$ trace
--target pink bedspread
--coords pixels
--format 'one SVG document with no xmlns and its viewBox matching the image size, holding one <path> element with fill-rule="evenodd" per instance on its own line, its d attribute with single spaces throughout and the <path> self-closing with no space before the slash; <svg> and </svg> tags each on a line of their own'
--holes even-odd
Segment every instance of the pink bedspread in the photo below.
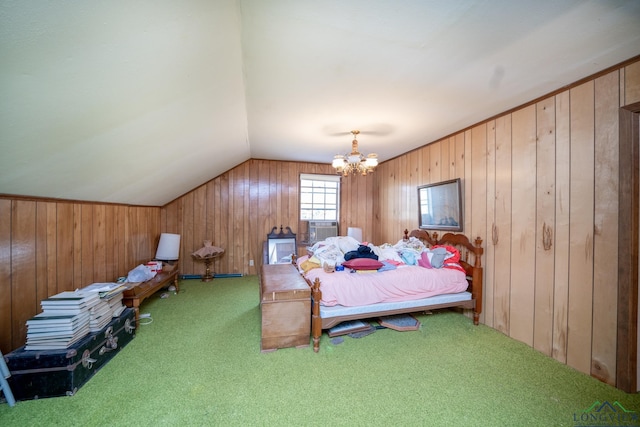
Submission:
<svg viewBox="0 0 640 427">
<path fill-rule="evenodd" d="M 418 266 L 401 266 L 394 270 L 372 273 L 351 273 L 348 268 L 341 272 L 326 273 L 322 268 L 313 268 L 304 275 L 313 283 L 316 278 L 320 278 L 322 295 L 321 304 L 327 306 L 341 305 L 346 306 L 360 306 L 383 302 L 393 302 L 420 299 L 442 294 L 457 293 L 466 291 L 468 286 L 465 274 L 459 270 L 446 268 L 436 269 L 429 269 Z M 300 263 L 305 260 L 301 258 Z"/>
</svg>

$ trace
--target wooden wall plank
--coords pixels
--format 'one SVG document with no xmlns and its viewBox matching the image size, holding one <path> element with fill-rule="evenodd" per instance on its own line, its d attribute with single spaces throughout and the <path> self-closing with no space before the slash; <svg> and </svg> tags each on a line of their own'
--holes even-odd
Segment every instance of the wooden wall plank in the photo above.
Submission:
<svg viewBox="0 0 640 427">
<path fill-rule="evenodd" d="M 466 233 L 473 237 L 481 237 L 484 241 L 487 221 L 487 124 L 484 123 L 471 129 L 471 182 L 472 180 L 471 195 L 472 199 L 471 204 L 472 209 L 471 222 L 471 229 L 467 229 Z"/>
<path fill-rule="evenodd" d="M 624 68 L 624 103 L 621 105 L 629 105 L 640 101 L 640 60 Z"/>
<path fill-rule="evenodd" d="M 593 233 L 594 215 L 593 211 L 594 201 L 594 85 L 592 81 L 570 90 L 571 132 L 570 218 L 569 289 L 569 298 L 567 356 L 567 363 L 580 371 L 589 374 L 591 369 L 592 322 L 593 307 Z"/>
<path fill-rule="evenodd" d="M 430 160 L 430 166 L 429 170 L 430 178 L 430 183 L 434 183 L 438 182 L 442 180 L 441 159 L 441 143 L 437 142 L 429 145 L 428 148 L 430 152 L 429 156 Z"/>
<path fill-rule="evenodd" d="M 232 236 L 238 236 L 240 239 L 240 243 L 244 242 L 242 238 L 244 229 L 243 228 L 244 224 L 243 219 L 245 213 L 243 199 L 244 194 L 245 170 L 243 165 L 233 170 L 234 177 L 232 186 L 233 198 L 232 231 Z M 240 273 L 244 271 L 243 245 L 234 245 L 234 256 L 233 263 L 231 267 L 231 272 L 236 273 Z M 282 182 L 283 178 L 281 167 L 277 174 L 280 185 L 278 191 L 278 199 L 279 213 L 283 208 L 282 196 L 283 186 Z M 287 223 L 286 218 L 279 214 L 278 226 L 283 225 Z"/>
<path fill-rule="evenodd" d="M 289 162 L 286 171 L 288 175 L 287 180 L 288 184 L 286 197 L 287 201 L 288 223 L 296 235 L 299 242 L 300 240 L 299 233 L 300 235 L 299 220 L 299 179 L 298 163 L 294 162 Z M 249 207 L 251 202 L 249 195 L 250 187 L 245 188 L 245 206 Z M 250 240 L 246 240 L 245 246 L 248 251 Z M 246 174 L 250 176 L 250 171 L 248 170 Z"/>
<path fill-rule="evenodd" d="M 279 188 L 278 187 L 278 163 L 274 162 L 269 162 L 269 176 L 268 180 L 269 184 L 268 211 L 269 225 L 265 228 L 270 231 L 273 226 L 279 226 L 278 205 Z"/>
<path fill-rule="evenodd" d="M 431 165 L 430 154 L 430 148 L 426 147 L 420 150 L 421 156 L 421 168 L 420 181 L 420 185 L 428 184 L 432 182 L 430 172 Z"/>
<path fill-rule="evenodd" d="M 192 258 L 191 254 L 201 248 L 204 244 L 204 240 L 211 240 L 211 236 L 208 235 L 206 230 L 207 222 L 207 213 L 206 186 L 201 186 L 193 191 L 193 213 L 194 217 L 193 226 L 193 230 L 191 242 L 192 246 L 190 247 L 185 247 L 185 257 Z M 205 274 L 205 266 L 203 262 L 194 262 L 194 268 L 195 274 Z"/>
<path fill-rule="evenodd" d="M 144 208 L 149 216 L 149 222 L 147 225 L 147 238 L 144 240 L 147 244 L 147 260 L 154 259 L 157 248 L 161 231 L 161 210 L 157 207 L 153 207 L 149 206 Z"/>
<path fill-rule="evenodd" d="M 58 266 L 57 261 L 57 204 L 52 202 L 46 203 L 47 209 L 47 223 L 46 238 L 47 242 L 46 246 L 47 280 L 47 296 L 53 295 L 58 292 L 57 273 Z"/>
<path fill-rule="evenodd" d="M 195 216 L 194 212 L 195 208 L 195 196 L 194 192 L 189 192 L 183 199 L 183 230 L 181 238 L 181 248 L 180 263 L 185 272 L 191 272 L 192 275 L 195 270 L 196 266 L 190 254 L 195 251 L 194 246 L 196 246 L 194 232 L 195 220 Z M 230 254 L 225 254 L 226 256 Z"/>
<path fill-rule="evenodd" d="M 116 237 L 115 233 L 116 219 L 116 205 L 105 205 L 104 208 L 104 255 L 105 259 L 104 272 L 105 281 L 107 282 L 116 281 L 120 274 L 120 273 L 117 269 L 117 247 L 115 241 Z"/>
<path fill-rule="evenodd" d="M 272 189 L 270 177 L 270 162 L 261 159 L 258 163 L 258 180 L 259 184 L 258 207 L 260 214 L 260 219 L 258 223 L 259 227 L 258 231 L 262 236 L 259 246 L 259 253 L 262 254 L 262 242 L 266 239 L 266 235 L 271 229 L 274 226 L 270 211 L 270 196 Z M 222 199 L 220 203 L 225 203 Z"/>
<path fill-rule="evenodd" d="M 40 301 L 48 296 L 48 276 L 47 271 L 48 267 L 47 246 L 47 203 L 42 201 L 36 201 L 35 222 L 36 220 L 35 245 L 35 273 L 36 295 L 36 300 Z"/>
<path fill-rule="evenodd" d="M 205 191 L 205 229 L 204 234 L 210 238 L 214 246 L 219 246 L 217 242 L 217 236 L 215 232 L 215 227 L 216 217 L 215 210 L 217 206 L 214 201 L 215 194 L 214 189 L 214 181 L 212 180 L 207 183 L 204 187 Z"/>
<path fill-rule="evenodd" d="M 617 310 L 617 292 L 618 274 L 617 263 L 610 262 L 611 259 L 618 259 L 618 241 L 610 236 L 618 236 L 619 147 L 617 143 L 619 135 L 618 117 L 619 91 L 619 72 L 615 71 L 595 80 L 595 162 L 594 262 L 594 283 L 593 300 L 597 302 L 593 306 L 593 319 L 591 375 L 611 385 L 616 385 L 616 346 L 617 322 L 615 317 L 610 315 Z"/>
<path fill-rule="evenodd" d="M 410 228 L 411 219 L 408 210 L 408 204 L 409 196 L 408 192 L 409 174 L 408 155 L 404 155 L 399 157 L 400 166 L 399 175 L 400 182 L 406 183 L 400 187 L 398 192 L 399 198 L 399 203 L 397 209 L 397 215 L 398 225 L 400 229 Z M 391 229 L 392 235 L 395 232 Z"/>
<path fill-rule="evenodd" d="M 472 214 L 474 208 L 472 204 L 472 190 L 473 192 L 472 169 L 473 154 L 472 147 L 472 134 L 471 130 L 464 131 L 465 169 L 464 176 L 461 177 L 463 192 L 463 211 L 469 213 L 465 215 L 463 229 L 468 235 L 471 229 L 472 231 Z"/>
<path fill-rule="evenodd" d="M 568 90 L 555 96 L 556 121 L 555 206 L 554 254 L 555 258 L 554 283 L 554 308 L 552 357 L 561 362 L 566 363 L 567 351 L 569 290 L 569 243 L 570 231 L 569 226 L 571 149 L 570 144 L 570 94 Z"/>
<path fill-rule="evenodd" d="M 441 169 L 440 167 L 441 175 L 441 180 L 447 180 L 451 179 L 450 170 L 450 148 L 449 139 L 447 138 L 439 142 L 441 148 L 440 152 L 441 158 L 440 156 L 440 161 Z"/>
<path fill-rule="evenodd" d="M 106 282 L 113 279 L 107 276 L 107 254 L 106 239 L 106 205 L 93 205 L 93 222 L 92 226 L 93 238 L 93 248 L 92 252 L 94 253 L 92 266 L 93 274 L 93 280 L 82 285 L 83 287 L 95 282 Z"/>
<path fill-rule="evenodd" d="M 418 207 L 417 188 L 419 184 L 419 164 L 420 156 L 417 151 L 408 152 L 408 160 L 409 182 L 407 189 L 407 196 L 408 200 L 406 217 L 407 223 L 407 229 L 411 230 L 418 228 Z M 397 230 L 397 235 L 399 240 L 401 230 Z"/>
<path fill-rule="evenodd" d="M 393 203 L 394 199 L 393 184 L 395 181 L 395 175 L 393 171 L 393 165 L 395 164 L 395 160 L 393 160 L 386 164 L 386 175 L 385 184 L 383 190 L 383 194 L 384 198 L 381 202 L 383 207 L 384 216 L 380 221 L 383 225 L 381 228 L 381 234 L 377 237 L 376 241 L 386 241 L 390 235 L 389 231 L 392 217 L 395 206 Z"/>
<path fill-rule="evenodd" d="M 512 113 L 512 180 L 511 251 L 512 255 L 511 270 L 510 336 L 529 345 L 533 345 L 533 326 L 534 308 L 530 301 L 534 301 L 535 291 L 535 223 L 536 207 L 535 202 L 536 184 L 536 115 L 535 104 Z"/>
<path fill-rule="evenodd" d="M 3 295 L 0 299 L 0 331 L 4 331 L 0 335 L 0 350 L 5 354 L 13 349 L 13 313 L 12 309 L 13 301 L 11 268 L 12 270 L 11 257 L 11 231 L 13 222 L 12 213 L 12 201 L 7 199 L 0 199 L 0 216 L 3 220 L 0 221 L 0 295 Z"/>
<path fill-rule="evenodd" d="M 464 133 L 459 133 L 455 135 L 455 147 L 456 157 L 455 172 L 454 176 L 457 178 L 464 178 L 465 170 L 465 148 Z"/>
<path fill-rule="evenodd" d="M 511 220 L 512 198 L 512 150 L 511 145 L 512 137 L 511 114 L 496 119 L 496 133 L 495 214 L 495 220 L 491 227 L 491 233 L 487 236 L 485 247 L 494 246 L 495 255 L 494 292 L 493 304 L 494 308 L 493 318 L 494 328 L 508 335 L 510 328 L 511 264 Z"/>
<path fill-rule="evenodd" d="M 534 311 L 534 330 L 533 345 L 538 351 L 550 356 L 552 352 L 553 331 L 554 259 L 554 252 L 553 235 L 555 224 L 555 99 L 548 98 L 536 104 L 537 130 L 537 165 L 536 178 L 537 182 L 536 199 L 535 256 L 535 288 Z"/>
<path fill-rule="evenodd" d="M 12 349 L 24 344 L 23 338 L 26 334 L 26 322 L 34 313 L 39 311 L 39 301 L 37 297 L 36 280 L 36 232 L 36 202 L 30 201 L 17 200 L 12 203 L 11 226 L 12 231 L 11 242 L 11 268 L 12 338 Z"/>
<path fill-rule="evenodd" d="M 72 247 L 73 253 L 73 279 L 69 289 L 64 290 L 73 290 L 82 287 L 83 279 L 83 253 L 82 248 L 83 244 L 82 237 L 82 204 L 74 204 L 72 205 L 73 211 L 73 243 Z"/>
<path fill-rule="evenodd" d="M 227 240 L 222 235 L 222 219 L 223 219 L 221 203 L 221 178 L 218 178 L 213 181 L 214 190 L 213 188 L 214 200 L 211 205 L 214 215 L 214 233 L 216 245 L 225 249 L 225 253 L 229 249 Z M 226 256 L 223 255 L 218 261 L 215 266 L 217 270 L 227 272 L 226 265 Z M 180 224 L 182 224 L 182 220 L 180 220 Z M 222 266 L 225 266 L 223 270 Z"/>
<path fill-rule="evenodd" d="M 248 214 L 250 235 L 251 237 L 249 250 L 250 254 L 249 262 L 254 264 L 247 269 L 247 274 L 258 274 L 261 263 L 262 256 L 261 252 L 263 239 L 259 225 L 260 214 L 259 209 L 259 185 L 258 162 L 251 160 L 249 166 L 249 210 Z M 299 232 L 300 241 L 308 241 L 308 230 L 304 230 L 304 234 Z"/>
<path fill-rule="evenodd" d="M 486 222 L 484 233 L 482 234 L 485 248 L 484 253 L 485 260 L 483 264 L 484 268 L 485 277 L 483 282 L 484 286 L 483 295 L 483 323 L 493 328 L 494 322 L 494 295 L 495 271 L 496 267 L 495 262 L 495 247 L 491 241 L 493 226 L 495 222 L 496 196 L 496 122 L 494 120 L 487 123 L 487 136 L 486 146 L 487 150 L 486 163 Z"/>
<path fill-rule="evenodd" d="M 384 236 L 385 241 L 392 238 L 393 234 L 393 227 L 390 221 L 391 218 L 397 218 L 397 226 L 401 227 L 400 216 L 400 192 L 396 185 L 400 179 L 400 159 L 397 158 L 392 160 L 393 164 L 389 168 L 391 171 L 391 182 L 387 189 L 389 207 L 387 207 L 387 222 L 385 223 Z"/>
<path fill-rule="evenodd" d="M 70 203 L 58 203 L 56 207 L 57 225 L 57 240 L 56 244 L 57 264 L 57 292 L 61 292 L 67 290 L 74 290 L 73 286 L 75 274 L 75 270 L 74 266 L 75 260 L 74 242 L 75 236 L 75 224 L 74 205 Z"/>
<path fill-rule="evenodd" d="M 115 218 L 114 219 L 114 237 L 115 277 L 126 276 L 129 270 L 136 266 L 127 263 L 126 227 L 126 214 L 127 210 L 125 206 L 115 206 L 114 211 Z"/>
<path fill-rule="evenodd" d="M 81 288 L 94 282 L 94 258 L 95 254 L 92 248 L 94 248 L 93 236 L 94 214 L 95 206 L 90 204 L 80 205 L 81 215 L 80 229 L 81 241 L 80 254 L 81 252 L 81 274 L 79 283 L 74 283 L 74 288 Z"/>
<path fill-rule="evenodd" d="M 471 205 L 472 209 L 471 222 L 471 228 L 465 232 L 473 238 L 478 237 L 486 241 L 485 235 L 487 224 L 487 124 L 484 123 L 471 129 L 471 180 L 472 184 L 471 189 Z M 484 317 L 486 314 L 483 309 L 479 320 L 484 323 Z M 486 256 L 483 256 L 483 262 L 486 261 Z M 472 315 L 469 311 L 468 315 Z M 482 303 L 484 306 L 484 299 Z"/>
<path fill-rule="evenodd" d="M 362 226 L 357 223 L 358 219 L 356 215 L 352 215 L 352 211 L 346 208 L 352 200 L 356 200 L 358 189 L 357 181 L 355 177 L 342 177 L 340 183 L 341 191 L 344 196 L 341 200 L 340 211 L 340 228 L 339 232 L 342 234 L 346 234 L 348 227 L 353 226 L 355 227 Z"/>
</svg>

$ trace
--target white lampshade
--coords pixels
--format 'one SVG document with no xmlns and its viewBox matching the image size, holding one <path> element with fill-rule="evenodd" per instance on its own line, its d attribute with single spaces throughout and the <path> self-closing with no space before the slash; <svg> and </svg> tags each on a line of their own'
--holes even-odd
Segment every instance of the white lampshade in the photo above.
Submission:
<svg viewBox="0 0 640 427">
<path fill-rule="evenodd" d="M 356 240 L 361 243 L 362 241 L 362 230 L 361 228 L 353 227 L 348 227 L 348 231 L 347 235 L 350 237 L 354 238 Z"/>
<path fill-rule="evenodd" d="M 180 235 L 178 234 L 162 233 L 159 242 L 155 258 L 158 260 L 163 260 L 167 261 L 179 259 L 180 245 Z"/>
</svg>

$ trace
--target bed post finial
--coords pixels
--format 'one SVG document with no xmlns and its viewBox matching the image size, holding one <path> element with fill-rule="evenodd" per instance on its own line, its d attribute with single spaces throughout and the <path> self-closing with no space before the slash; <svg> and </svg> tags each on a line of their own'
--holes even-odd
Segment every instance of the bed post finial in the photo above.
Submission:
<svg viewBox="0 0 640 427">
<path fill-rule="evenodd" d="M 409 233 L 408 229 L 406 229 L 405 228 L 404 233 L 403 241 L 408 241 L 409 239 L 408 235 Z"/>
<path fill-rule="evenodd" d="M 479 268 L 481 268 L 482 264 L 481 263 L 481 256 L 483 253 L 482 245 L 483 239 L 481 239 L 478 235 L 475 240 L 475 245 L 478 249 L 476 252 L 475 256 L 475 260 L 474 267 Z"/>
</svg>

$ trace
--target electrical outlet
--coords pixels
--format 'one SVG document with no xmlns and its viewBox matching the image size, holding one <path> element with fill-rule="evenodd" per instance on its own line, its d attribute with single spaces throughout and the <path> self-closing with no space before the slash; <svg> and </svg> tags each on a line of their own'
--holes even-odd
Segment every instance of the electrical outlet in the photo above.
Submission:
<svg viewBox="0 0 640 427">
<path fill-rule="evenodd" d="M 249 266 L 254 266 L 254 260 L 250 260 L 249 262 Z"/>
</svg>

